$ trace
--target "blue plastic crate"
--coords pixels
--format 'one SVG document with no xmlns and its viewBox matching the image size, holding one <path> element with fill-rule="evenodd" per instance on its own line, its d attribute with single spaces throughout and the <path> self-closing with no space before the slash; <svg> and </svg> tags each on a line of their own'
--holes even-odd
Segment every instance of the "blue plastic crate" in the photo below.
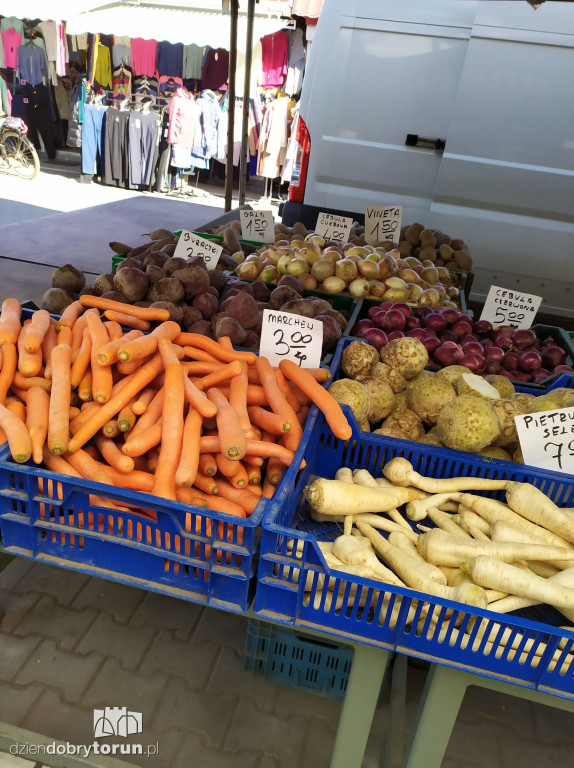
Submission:
<svg viewBox="0 0 574 768">
<path fill-rule="evenodd" d="M 346 690 L 353 657 L 353 647 L 333 643 L 251 618 L 248 623 L 244 654 L 244 662 L 243 669 L 272 682 L 286 687 L 299 688 L 328 696 L 338 700 L 343 700 Z"/>
<path fill-rule="evenodd" d="M 347 575 L 328 568 L 316 542 L 332 540 L 342 533 L 342 524 L 313 522 L 302 498 L 303 489 L 313 475 L 333 478 L 338 467 L 365 468 L 378 476 L 383 465 L 395 456 L 406 457 L 421 474 L 437 478 L 472 476 L 532 482 L 561 507 L 574 506 L 574 477 L 414 443 L 360 432 L 355 423 L 352 439 L 346 443 L 335 438 L 324 422 L 313 434 L 305 452 L 307 465 L 296 480 L 293 473 L 264 516 L 255 606 L 258 617 L 301 627 L 322 628 L 333 634 L 476 672 L 574 698 L 574 657 L 566 655 L 574 649 L 574 633 L 558 629 L 566 621 L 552 609 L 541 606 L 531 608 L 525 617 L 503 616 L 371 580 Z M 477 616 L 487 618 L 491 630 L 496 624 L 518 638 L 519 629 L 525 636 L 518 639 L 519 650 L 527 649 L 523 658 L 496 642 L 493 648 L 478 640 L 466 647 L 464 635 L 457 635 L 455 625 L 461 621 L 467 627 Z M 445 639 L 438 636 L 438 630 L 418 626 L 424 610 L 444 618 L 448 609 L 454 610 Z M 562 663 L 553 668 L 552 656 L 562 639 L 566 642 Z M 490 492 L 483 495 L 503 499 L 503 492 Z M 328 593 L 323 584 L 330 576 L 332 592 Z M 532 650 L 524 644 L 532 639 Z M 305 591 L 306 581 L 311 591 Z"/>
</svg>

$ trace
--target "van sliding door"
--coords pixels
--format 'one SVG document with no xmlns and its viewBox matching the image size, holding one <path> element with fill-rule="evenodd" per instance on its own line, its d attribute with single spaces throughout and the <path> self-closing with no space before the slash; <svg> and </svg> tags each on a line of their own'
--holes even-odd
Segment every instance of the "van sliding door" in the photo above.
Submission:
<svg viewBox="0 0 574 768">
<path fill-rule="evenodd" d="M 544 310 L 574 317 L 574 6 L 570 3 L 546 2 L 535 11 L 524 1 L 480 2 L 467 51 L 432 204 L 429 225 L 466 240 L 475 259 L 474 299 L 485 296 L 491 283 L 544 296 Z"/>
</svg>

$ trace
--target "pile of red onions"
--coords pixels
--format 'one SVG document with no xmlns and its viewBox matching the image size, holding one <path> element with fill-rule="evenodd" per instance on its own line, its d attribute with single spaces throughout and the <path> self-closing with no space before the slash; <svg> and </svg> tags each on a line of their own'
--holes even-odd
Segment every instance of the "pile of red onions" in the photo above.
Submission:
<svg viewBox="0 0 574 768">
<path fill-rule="evenodd" d="M 481 320 L 474 322 L 469 315 L 452 308 L 433 308 L 422 306 L 413 309 L 406 303 L 385 302 L 369 309 L 366 318 L 359 320 L 354 331 L 355 335 L 366 340 L 378 349 L 386 345 L 390 340 L 406 336 L 418 338 L 425 346 L 429 354 L 429 364 L 440 368 L 455 364 L 464 365 L 476 374 L 498 374 L 515 381 L 541 383 L 550 376 L 562 372 L 574 372 L 574 368 L 567 363 L 567 352 L 558 345 L 552 336 L 540 340 L 533 329 L 517 330 L 510 326 L 501 326 L 495 329 L 489 321 Z"/>
</svg>

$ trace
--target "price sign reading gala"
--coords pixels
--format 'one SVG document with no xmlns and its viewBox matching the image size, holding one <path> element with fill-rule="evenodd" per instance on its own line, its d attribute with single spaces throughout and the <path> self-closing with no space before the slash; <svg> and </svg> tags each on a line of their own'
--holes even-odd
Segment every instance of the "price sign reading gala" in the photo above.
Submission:
<svg viewBox="0 0 574 768">
<path fill-rule="evenodd" d="M 399 244 L 402 218 L 402 206 L 367 206 L 365 210 L 365 240 L 368 245 L 376 245 L 387 241 Z"/>
<path fill-rule="evenodd" d="M 240 210 L 240 216 L 242 235 L 243 239 L 264 243 L 275 243 L 275 238 L 274 219 L 272 210 Z"/>
<path fill-rule="evenodd" d="M 525 464 L 555 471 L 574 475 L 574 407 L 569 407 L 556 410 L 546 411 L 523 415 L 514 417 Z"/>
<path fill-rule="evenodd" d="M 495 286 L 491 286 L 484 305 L 480 319 L 489 321 L 495 327 L 508 325 L 518 330 L 530 328 L 542 301 L 542 297 Z"/>
<path fill-rule="evenodd" d="M 287 359 L 304 368 L 316 368 L 320 366 L 322 353 L 323 331 L 323 325 L 321 321 L 285 312 L 265 309 L 263 313 L 260 347 L 260 355 L 267 358 L 273 367 L 277 367 L 282 359 Z"/>
<path fill-rule="evenodd" d="M 213 242 L 183 229 L 179 238 L 177 246 L 173 255 L 187 259 L 194 257 L 199 257 L 203 258 L 207 269 L 215 269 L 223 249 L 217 242 Z"/>
<path fill-rule="evenodd" d="M 353 221 L 351 217 L 346 217 L 328 213 L 321 212 L 318 217 L 315 229 L 316 234 L 322 237 L 327 241 L 335 241 L 340 244 L 344 244 L 348 241 Z"/>
</svg>

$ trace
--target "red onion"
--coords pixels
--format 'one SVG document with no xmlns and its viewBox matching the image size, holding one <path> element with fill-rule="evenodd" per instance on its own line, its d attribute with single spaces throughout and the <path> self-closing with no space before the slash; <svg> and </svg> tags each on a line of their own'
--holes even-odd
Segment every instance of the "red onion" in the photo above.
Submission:
<svg viewBox="0 0 574 768">
<path fill-rule="evenodd" d="M 519 360 L 519 355 L 514 352 L 507 352 L 504 356 L 502 360 L 502 364 L 506 370 L 513 371 L 518 370 Z"/>
<path fill-rule="evenodd" d="M 491 334 L 493 330 L 492 324 L 487 320 L 477 320 L 473 325 L 473 331 L 476 335 L 484 337 Z"/>
<path fill-rule="evenodd" d="M 381 303 L 380 308 L 384 310 L 385 311 L 387 311 L 393 308 L 394 304 L 394 302 L 389 301 L 385 301 Z"/>
<path fill-rule="evenodd" d="M 473 323 L 473 319 L 466 313 L 459 313 L 459 321 L 467 322 L 471 327 Z"/>
<path fill-rule="evenodd" d="M 385 314 L 380 326 L 383 330 L 388 331 L 401 330 L 405 327 L 406 321 L 406 317 L 401 311 L 394 309 L 390 309 Z"/>
<path fill-rule="evenodd" d="M 499 362 L 486 359 L 485 373 L 490 374 L 500 374 L 503 370 L 501 365 Z"/>
<path fill-rule="evenodd" d="M 461 344 L 463 351 L 467 354 L 473 354 L 484 358 L 485 352 L 482 346 L 476 341 L 472 341 L 464 343 L 463 344 L 461 339 Z"/>
<path fill-rule="evenodd" d="M 510 380 L 511 379 L 513 378 L 513 372 L 503 369 L 498 374 Z"/>
<path fill-rule="evenodd" d="M 536 340 L 536 334 L 530 329 L 522 329 L 524 330 L 519 330 L 512 334 L 511 340 L 515 347 L 520 350 L 524 350 L 533 345 Z"/>
<path fill-rule="evenodd" d="M 459 319 L 459 313 L 456 309 L 449 307 L 444 307 L 439 310 L 439 312 L 446 320 L 449 325 L 455 322 Z"/>
<path fill-rule="evenodd" d="M 475 334 L 470 333 L 472 334 L 466 334 L 459 339 L 459 343 L 463 345 L 466 343 L 473 342 L 477 342 L 478 344 L 478 339 Z M 482 348 L 481 350 L 481 355 L 482 353 Z"/>
<path fill-rule="evenodd" d="M 487 361 L 491 361 L 499 363 L 503 360 L 505 354 L 504 350 L 499 347 L 493 346 L 495 345 L 491 345 L 484 348 L 484 355 Z"/>
<path fill-rule="evenodd" d="M 374 319 L 378 313 L 385 311 L 380 307 L 382 306 L 372 306 L 374 307 L 370 307 L 367 313 L 367 317 L 370 319 Z"/>
<path fill-rule="evenodd" d="M 443 343 L 449 342 L 453 342 L 458 343 L 458 337 L 452 330 L 448 329 L 442 332 L 441 332 L 439 337 Z"/>
<path fill-rule="evenodd" d="M 409 337 L 416 338 L 422 341 L 424 339 L 429 337 L 426 329 L 420 328 L 414 328 L 406 331 L 406 336 Z"/>
<path fill-rule="evenodd" d="M 403 331 L 399 330 L 395 330 L 388 334 L 388 340 L 390 341 L 394 339 L 402 338 L 406 335 Z"/>
<path fill-rule="evenodd" d="M 536 351 L 526 351 L 521 354 L 519 360 L 519 368 L 524 372 L 528 373 L 540 369 L 542 362 L 541 355 Z"/>
<path fill-rule="evenodd" d="M 537 372 L 532 378 L 532 382 L 536 384 L 540 384 L 546 381 L 549 375 L 548 372 L 543 373 Z"/>
<path fill-rule="evenodd" d="M 385 320 L 387 312 L 385 311 L 380 311 L 372 320 L 372 322 L 375 327 L 383 329 L 384 328 Z"/>
<path fill-rule="evenodd" d="M 401 312 L 408 318 L 412 316 L 412 311 L 411 307 L 407 304 L 403 302 L 398 302 L 393 305 L 392 309 L 397 310 Z"/>
<path fill-rule="evenodd" d="M 441 314 L 434 312 L 428 314 L 424 317 L 423 322 L 424 327 L 439 333 L 447 328 L 447 320 Z"/>
<path fill-rule="evenodd" d="M 355 327 L 355 335 L 361 335 L 367 330 L 374 327 L 373 322 L 366 318 L 365 318 L 358 321 Z"/>
<path fill-rule="evenodd" d="M 544 339 L 543 346 L 557 346 L 557 344 L 553 337 L 549 336 L 545 340 Z"/>
<path fill-rule="evenodd" d="M 427 336 L 427 337 L 421 340 L 422 343 L 425 347 L 429 353 L 433 353 L 437 348 L 441 346 L 441 343 L 439 339 L 435 337 L 431 337 Z"/>
<path fill-rule="evenodd" d="M 508 337 L 509 338 L 514 334 L 515 330 L 515 328 L 511 326 L 507 325 L 502 325 L 497 328 L 497 332 L 502 334 Z"/>
<path fill-rule="evenodd" d="M 570 373 L 574 372 L 574 368 L 572 366 L 565 364 L 564 364 L 556 366 L 553 370 L 553 373 L 565 372 L 569 372 Z"/>
<path fill-rule="evenodd" d="M 411 316 L 407 318 L 405 327 L 409 330 L 412 329 L 421 327 L 421 321 L 418 317 Z"/>
<path fill-rule="evenodd" d="M 415 313 L 418 317 L 423 318 L 428 314 L 434 312 L 433 308 L 432 308 L 428 306 L 424 305 L 417 308 Z"/>
<path fill-rule="evenodd" d="M 461 337 L 472 332 L 472 327 L 470 323 L 463 320 L 459 320 L 451 326 L 450 330 L 455 333 L 459 337 Z"/>
<path fill-rule="evenodd" d="M 456 364 L 464 357 L 464 353 L 461 347 L 452 341 L 448 341 L 441 344 L 441 346 L 436 349 L 433 354 L 433 359 L 440 365 L 444 367 L 449 365 Z"/>
<path fill-rule="evenodd" d="M 512 345 L 510 338 L 503 333 L 500 332 L 500 330 L 497 330 L 493 337 L 494 344 L 504 350 L 509 350 Z"/>
<path fill-rule="evenodd" d="M 557 346 L 547 346 L 542 348 L 540 353 L 541 355 L 542 364 L 545 368 L 554 369 L 556 366 L 564 364 L 566 359 L 566 352 L 561 348 Z"/>
<path fill-rule="evenodd" d="M 383 331 L 377 328 L 371 328 L 366 330 L 363 334 L 363 338 L 371 344 L 378 350 L 379 350 L 388 343 L 388 339 L 387 334 Z"/>
<path fill-rule="evenodd" d="M 484 370 L 485 366 L 484 358 L 482 358 L 477 355 L 469 353 L 465 353 L 460 360 L 458 364 L 462 365 L 470 369 L 474 373 L 479 373 L 481 369 Z"/>
<path fill-rule="evenodd" d="M 512 371 L 512 379 L 516 381 L 525 382 L 532 380 L 532 373 L 526 373 L 522 371 Z"/>
</svg>

